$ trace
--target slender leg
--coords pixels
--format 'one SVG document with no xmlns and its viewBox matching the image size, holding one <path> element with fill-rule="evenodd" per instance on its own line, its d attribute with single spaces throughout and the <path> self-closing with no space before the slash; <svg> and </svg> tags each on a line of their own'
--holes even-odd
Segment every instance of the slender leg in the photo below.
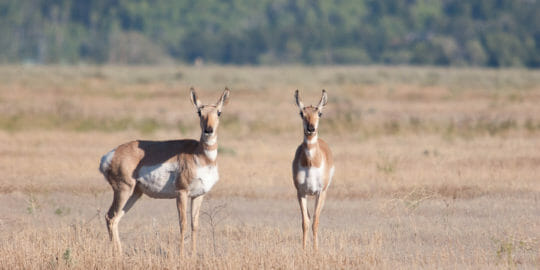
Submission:
<svg viewBox="0 0 540 270">
<path fill-rule="evenodd" d="M 131 209 L 138 199 L 140 199 L 143 193 L 140 189 L 136 187 L 123 208 L 124 213 L 126 213 Z"/>
<path fill-rule="evenodd" d="M 184 254 L 184 244 L 185 232 L 187 224 L 187 218 L 186 214 L 187 210 L 187 202 L 188 198 L 186 190 L 181 190 L 178 197 L 177 198 L 177 206 L 179 218 L 180 232 L 180 255 L 183 256 Z"/>
<path fill-rule="evenodd" d="M 107 227 L 111 241 L 113 241 L 115 252 L 120 255 L 122 254 L 122 250 L 118 230 L 118 224 L 122 217 L 133 205 L 142 194 L 140 191 L 136 191 L 132 188 L 127 187 L 124 189 L 114 190 L 114 195 L 113 202 L 106 216 Z"/>
<path fill-rule="evenodd" d="M 105 215 L 106 224 L 110 239 L 110 241 L 113 241 L 114 238 L 113 233 L 113 229 L 112 227 L 113 221 L 115 214 L 115 209 L 117 209 L 117 207 L 119 195 L 113 190 L 114 194 L 113 195 L 113 201 L 108 211 Z"/>
<path fill-rule="evenodd" d="M 197 254 L 196 253 L 196 248 L 197 234 L 199 223 L 199 213 L 200 207 L 204 197 L 203 195 L 191 199 L 191 222 L 192 232 L 191 236 L 192 240 L 192 256 Z"/>
<path fill-rule="evenodd" d="M 297 194 L 301 212 L 302 218 L 303 241 L 303 248 L 305 251 L 306 247 L 307 236 L 308 232 L 310 219 L 307 207 L 307 202 L 306 195 L 298 193 L 299 194 Z"/>
<path fill-rule="evenodd" d="M 317 235 L 318 233 L 319 219 L 326 197 L 326 191 L 321 191 L 321 193 L 316 196 L 315 207 L 314 215 L 313 220 L 313 239 L 314 251 L 318 250 L 318 239 Z"/>
</svg>

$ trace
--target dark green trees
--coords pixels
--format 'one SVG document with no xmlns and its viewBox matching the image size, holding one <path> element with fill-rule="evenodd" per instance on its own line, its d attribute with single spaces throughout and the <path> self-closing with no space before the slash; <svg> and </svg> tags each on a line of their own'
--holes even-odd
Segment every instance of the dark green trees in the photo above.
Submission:
<svg viewBox="0 0 540 270">
<path fill-rule="evenodd" d="M 198 58 L 214 63 L 255 64 L 303 63 L 308 64 L 407 64 L 430 65 L 517 66 L 540 67 L 540 1 L 528 0 L 474 0 L 468 1 L 446 0 L 408 0 L 404 1 L 384 0 L 256 0 L 92 0 L 0 0 L 0 62 L 75 63 L 79 62 L 104 63 L 148 64 L 177 61 L 190 63 Z"/>
</svg>

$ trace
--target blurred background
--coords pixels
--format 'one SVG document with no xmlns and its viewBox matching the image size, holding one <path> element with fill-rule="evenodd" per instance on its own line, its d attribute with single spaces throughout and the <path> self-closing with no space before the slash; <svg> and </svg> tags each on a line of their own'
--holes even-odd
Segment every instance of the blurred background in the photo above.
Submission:
<svg viewBox="0 0 540 270">
<path fill-rule="evenodd" d="M 336 0 L 332 1 L 312 0 L 226 0 L 140 0 L 136 1 L 118 0 L 113 1 L 105 0 L 2 0 L 0 4 L 0 63 L 73 64 L 85 63 L 98 64 L 137 64 L 198 63 L 267 65 L 276 64 L 402 64 L 454 66 L 523 67 L 538 68 L 540 63 L 540 2 L 535 0 L 477 0 L 471 1 L 439 0 Z"/>
</svg>

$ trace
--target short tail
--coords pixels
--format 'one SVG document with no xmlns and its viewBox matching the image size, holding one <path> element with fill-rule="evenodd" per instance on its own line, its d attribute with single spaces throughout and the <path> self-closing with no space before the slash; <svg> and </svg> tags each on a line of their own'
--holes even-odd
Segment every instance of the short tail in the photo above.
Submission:
<svg viewBox="0 0 540 270">
<path fill-rule="evenodd" d="M 102 157 L 101 160 L 99 169 L 101 173 L 105 176 L 106 176 L 107 172 L 110 168 L 111 163 L 115 153 L 115 149 L 113 149 Z"/>
</svg>

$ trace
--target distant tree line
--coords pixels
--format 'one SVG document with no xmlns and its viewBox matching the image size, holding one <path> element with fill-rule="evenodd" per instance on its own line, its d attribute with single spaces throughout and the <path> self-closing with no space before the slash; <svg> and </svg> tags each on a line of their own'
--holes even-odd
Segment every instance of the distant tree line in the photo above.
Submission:
<svg viewBox="0 0 540 270">
<path fill-rule="evenodd" d="M 510 66 L 540 67 L 540 1 L 534 0 L 332 0 L 87 0 L 0 0 L 0 63 L 22 62 L 45 63 L 103 63 L 148 64 L 180 61 L 190 63 L 198 59 L 213 63 L 236 64 L 273 64 L 294 63 L 317 64 L 369 64 L 464 65 L 497 67 Z"/>
</svg>

